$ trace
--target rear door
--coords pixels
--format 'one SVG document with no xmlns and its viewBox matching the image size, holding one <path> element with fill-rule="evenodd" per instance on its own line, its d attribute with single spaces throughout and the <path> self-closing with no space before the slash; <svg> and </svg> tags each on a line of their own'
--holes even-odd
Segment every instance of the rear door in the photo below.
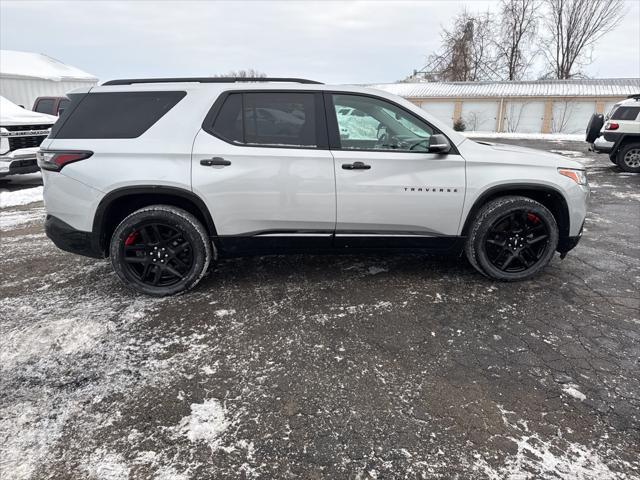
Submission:
<svg viewBox="0 0 640 480">
<path fill-rule="evenodd" d="M 322 94 L 317 92 L 271 90 L 267 91 L 228 92 L 220 97 L 210 112 L 194 142 L 192 160 L 192 184 L 194 192 L 204 199 L 212 214 L 217 231 L 225 247 L 231 250 L 307 247 L 329 247 L 335 224 L 335 184 L 333 159 L 328 144 Z"/>
<path fill-rule="evenodd" d="M 455 150 L 448 154 L 428 153 L 429 137 L 437 131 L 424 121 L 398 105 L 377 97 L 360 94 L 325 94 L 331 146 L 335 161 L 337 204 L 336 242 L 338 246 L 407 247 L 448 248 L 457 232 L 463 206 L 465 187 L 465 161 Z"/>
</svg>

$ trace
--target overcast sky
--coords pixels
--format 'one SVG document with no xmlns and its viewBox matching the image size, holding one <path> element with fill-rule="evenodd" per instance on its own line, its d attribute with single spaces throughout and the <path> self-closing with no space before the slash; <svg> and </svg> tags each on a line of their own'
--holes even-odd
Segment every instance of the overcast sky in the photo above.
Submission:
<svg viewBox="0 0 640 480">
<path fill-rule="evenodd" d="M 173 1 L 68 1 L 0 0 L 0 45 L 2 49 L 23 50 L 43 53 L 93 74 L 104 80 L 121 77 L 174 76 L 205 76 L 240 69 L 255 68 L 272 76 L 292 76 L 312 78 L 329 83 L 375 83 L 397 81 L 424 64 L 426 56 L 438 46 L 440 25 L 450 25 L 452 17 L 466 5 L 471 11 L 497 7 L 494 1 L 352 2 L 286 2 L 264 1 L 241 2 Z M 585 70 L 591 77 L 640 77 L 640 1 L 628 0 L 627 14 L 616 29 L 601 40 L 594 53 L 594 62 Z"/>
</svg>

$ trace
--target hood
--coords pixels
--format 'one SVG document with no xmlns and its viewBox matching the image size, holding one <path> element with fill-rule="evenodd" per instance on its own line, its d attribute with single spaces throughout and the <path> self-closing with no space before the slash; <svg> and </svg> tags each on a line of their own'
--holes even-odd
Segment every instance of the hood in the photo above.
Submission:
<svg viewBox="0 0 640 480">
<path fill-rule="evenodd" d="M 560 167 L 578 169 L 585 169 L 584 165 L 576 160 L 570 159 L 565 156 L 537 149 L 507 144 L 503 144 L 483 141 L 479 142 L 467 140 L 464 145 L 471 143 L 486 149 L 490 149 L 493 153 L 494 158 L 498 158 L 515 164 L 547 165 L 553 167 Z"/>
<path fill-rule="evenodd" d="M 0 97 L 0 126 L 21 125 L 53 124 L 57 121 L 57 117 L 24 109 L 1 96 Z"/>
</svg>

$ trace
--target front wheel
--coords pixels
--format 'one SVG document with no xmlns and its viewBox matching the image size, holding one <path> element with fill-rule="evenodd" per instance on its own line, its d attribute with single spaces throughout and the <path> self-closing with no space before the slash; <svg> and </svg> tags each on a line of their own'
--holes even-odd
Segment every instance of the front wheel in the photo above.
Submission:
<svg viewBox="0 0 640 480">
<path fill-rule="evenodd" d="M 140 292 L 155 296 L 163 296 L 175 294 L 193 288 L 206 273 L 214 253 L 213 246 L 202 224 L 191 214 L 179 208 L 166 205 L 152 205 L 133 212 L 120 223 L 112 235 L 110 246 L 110 259 L 115 272 L 124 284 Z"/>
<path fill-rule="evenodd" d="M 622 170 L 632 173 L 640 173 L 640 144 L 628 144 L 619 150 L 616 156 L 617 164 Z"/>
<path fill-rule="evenodd" d="M 472 265 L 479 271 L 488 277 L 503 281 L 516 281 L 530 278 L 544 268 L 550 261 L 557 247 L 559 236 L 558 226 L 552 213 L 540 203 L 526 197 L 510 196 L 496 199 L 488 203 L 480 210 L 471 227 L 465 249 L 467 257 Z"/>
</svg>

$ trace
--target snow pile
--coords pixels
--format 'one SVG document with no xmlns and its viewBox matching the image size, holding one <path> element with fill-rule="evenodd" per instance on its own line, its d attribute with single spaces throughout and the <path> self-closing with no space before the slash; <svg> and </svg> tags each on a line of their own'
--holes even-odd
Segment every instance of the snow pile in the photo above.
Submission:
<svg viewBox="0 0 640 480">
<path fill-rule="evenodd" d="M 24 211 L 25 210 L 5 211 L 0 210 L 0 231 L 9 231 L 28 224 L 44 221 L 45 213 L 43 208 L 37 208 Z"/>
<path fill-rule="evenodd" d="M 579 392 L 577 385 L 571 384 L 566 384 L 562 386 L 562 388 L 563 392 L 577 399 L 578 400 L 583 401 L 588 397 L 580 391 Z"/>
<path fill-rule="evenodd" d="M 90 478 L 94 478 L 102 480 L 121 480 L 129 478 L 129 468 L 126 464 L 122 455 L 116 453 L 108 452 L 103 449 L 98 449 L 91 455 L 89 465 L 85 465 L 84 468 L 90 476 Z"/>
<path fill-rule="evenodd" d="M 5 208 L 15 206 L 24 205 L 35 202 L 42 201 L 43 199 L 43 186 L 13 191 L 0 191 L 0 208 Z"/>
<path fill-rule="evenodd" d="M 0 76 L 4 77 L 21 78 L 35 78 L 56 81 L 65 81 L 72 80 L 89 81 L 98 82 L 96 77 L 75 67 L 65 64 L 44 54 L 30 52 L 7 50 L 0 50 Z"/>
<path fill-rule="evenodd" d="M 201 404 L 191 404 L 191 415 L 184 417 L 180 422 L 179 427 L 182 433 L 186 435 L 189 440 L 193 442 L 202 441 L 208 443 L 213 450 L 221 444 L 219 438 L 229 426 L 230 424 L 226 417 L 226 410 L 217 399 L 207 399 Z"/>
</svg>

